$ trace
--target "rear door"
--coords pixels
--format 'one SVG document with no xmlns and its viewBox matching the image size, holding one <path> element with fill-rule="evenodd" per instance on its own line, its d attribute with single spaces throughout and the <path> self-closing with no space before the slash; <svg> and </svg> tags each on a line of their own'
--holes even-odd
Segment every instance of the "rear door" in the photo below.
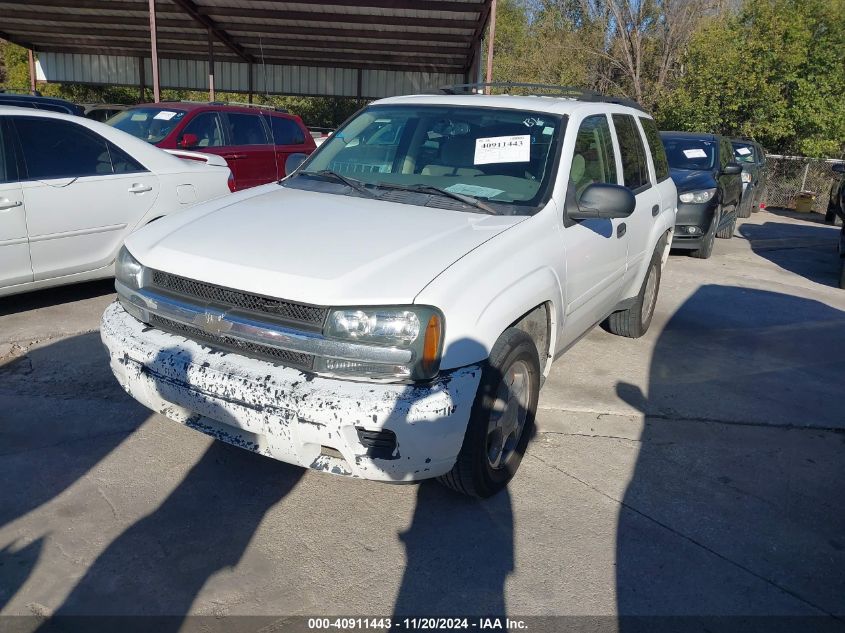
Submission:
<svg viewBox="0 0 845 633">
<path fill-rule="evenodd" d="M 286 176 L 285 163 L 290 154 L 299 153 L 311 154 L 315 147 L 313 139 L 294 119 L 278 115 L 264 115 L 265 120 L 269 125 L 273 139 L 277 169 L 279 178 Z"/>
<path fill-rule="evenodd" d="M 736 163 L 733 147 L 728 139 L 724 137 L 718 137 L 719 141 L 719 153 L 720 157 L 719 170 L 719 180 L 722 182 L 724 194 L 723 205 L 726 211 L 731 212 L 737 210 L 742 194 L 742 183 L 741 174 L 724 174 L 724 168 L 729 164 Z"/>
<path fill-rule="evenodd" d="M 271 182 L 279 178 L 276 165 L 275 148 L 270 139 L 269 130 L 258 113 L 244 112 L 226 112 L 221 114 L 226 123 L 228 144 L 223 155 L 232 170 L 237 190 L 243 189 Z"/>
<path fill-rule="evenodd" d="M 625 114 L 613 114 L 612 118 L 621 153 L 624 185 L 634 192 L 637 202 L 635 210 L 625 221 L 629 235 L 628 250 L 628 259 L 625 286 L 639 275 L 645 258 L 650 258 L 649 245 L 649 238 L 655 218 L 660 215 L 663 201 L 651 175 L 646 147 L 639 127 L 633 115 Z"/>
<path fill-rule="evenodd" d="M 34 281 L 99 269 L 111 264 L 125 236 L 142 218 L 153 204 L 159 192 L 158 178 L 122 150 L 88 128 L 67 120 L 21 116 L 13 118 L 23 156 L 25 173 L 22 183 Z"/>
<path fill-rule="evenodd" d="M 10 127 L 7 122 L 8 117 L 0 117 L 0 287 L 8 286 L 32 281 L 33 277 L 30 259 L 23 192 L 18 176 L 17 160 Z"/>
<path fill-rule="evenodd" d="M 677 205 L 677 191 L 671 179 L 667 156 L 656 124 L 654 120 L 646 117 L 639 117 L 639 122 L 645 137 L 646 143 L 651 159 L 653 170 L 652 175 L 660 200 L 660 206 L 657 210 L 653 205 L 650 210 L 653 223 L 659 223 L 662 230 L 668 230 L 674 226 L 675 222 L 674 211 Z"/>
</svg>

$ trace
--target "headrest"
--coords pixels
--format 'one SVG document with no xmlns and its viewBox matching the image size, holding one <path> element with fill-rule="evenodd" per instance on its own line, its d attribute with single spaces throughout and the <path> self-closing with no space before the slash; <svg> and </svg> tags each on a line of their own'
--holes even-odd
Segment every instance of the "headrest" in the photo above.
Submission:
<svg viewBox="0 0 845 633">
<path fill-rule="evenodd" d="M 454 167 L 469 167 L 474 166 L 475 139 L 465 136 L 453 137 L 443 141 L 441 148 L 440 161 L 443 165 Z"/>
<path fill-rule="evenodd" d="M 575 154 L 573 158 L 569 179 L 577 184 L 582 180 L 585 174 L 586 164 L 584 157 L 580 154 Z"/>
</svg>

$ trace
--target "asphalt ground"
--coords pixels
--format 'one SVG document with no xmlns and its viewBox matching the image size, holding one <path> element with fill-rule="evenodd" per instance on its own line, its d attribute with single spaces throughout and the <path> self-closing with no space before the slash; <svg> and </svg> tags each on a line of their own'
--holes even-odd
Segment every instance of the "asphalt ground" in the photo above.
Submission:
<svg viewBox="0 0 845 633">
<path fill-rule="evenodd" d="M 175 616 L 156 630 L 177 630 L 187 614 L 225 623 L 224 616 L 259 615 L 281 623 L 295 615 L 423 615 L 598 616 L 599 625 L 628 630 L 626 616 L 729 616 L 722 625 L 742 616 L 815 616 L 813 627 L 843 626 L 845 605 L 845 292 L 838 289 L 837 229 L 820 224 L 818 216 L 762 212 L 741 223 L 732 240 L 717 240 L 713 258 L 702 262 L 674 252 L 663 274 L 656 314 L 648 335 L 638 340 L 621 339 L 596 328 L 556 363 L 541 393 L 537 433 L 510 488 L 488 501 L 470 501 L 434 484 L 393 486 L 308 472 L 219 443 L 150 412 L 123 393 L 111 375 L 97 330 L 101 313 L 114 297 L 110 281 L 86 284 L 0 299 L 0 615 L 0 624 L 32 631 L 50 614 Z M 553 620 L 570 626 L 584 619 Z"/>
</svg>

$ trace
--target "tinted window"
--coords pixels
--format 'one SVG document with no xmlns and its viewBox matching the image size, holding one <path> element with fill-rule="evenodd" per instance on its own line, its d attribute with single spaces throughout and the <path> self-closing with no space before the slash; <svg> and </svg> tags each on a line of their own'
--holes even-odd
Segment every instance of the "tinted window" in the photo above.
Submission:
<svg viewBox="0 0 845 633">
<path fill-rule="evenodd" d="M 679 137 L 663 137 L 663 141 L 670 167 L 675 169 L 692 170 L 713 170 L 716 153 L 716 141 L 703 139 Z"/>
<path fill-rule="evenodd" d="M 578 197 L 588 185 L 595 183 L 617 183 L 616 162 L 610 132 L 609 122 L 605 115 L 590 116 L 582 122 L 577 134 L 570 174 L 570 181 L 576 186 L 576 193 Z"/>
<path fill-rule="evenodd" d="M 624 185 L 635 191 L 649 184 L 649 180 L 646 155 L 641 136 L 636 126 L 633 115 L 612 115 L 615 126 L 621 154 L 623 169 Z"/>
<path fill-rule="evenodd" d="M 181 122 L 185 115 L 186 111 L 154 107 L 145 107 L 124 110 L 108 120 L 107 124 L 153 144 L 158 143 L 170 134 L 173 129 Z"/>
<path fill-rule="evenodd" d="M 107 141 L 83 127 L 66 121 L 41 118 L 37 119 L 17 118 L 15 122 L 23 151 L 28 178 L 35 179 L 67 178 L 100 175 L 113 173 Z"/>
<path fill-rule="evenodd" d="M 225 142 L 222 125 L 218 114 L 214 112 L 205 112 L 197 115 L 188 122 L 181 134 L 182 138 L 186 134 L 194 134 L 198 139 L 196 144 L 189 146 L 199 148 L 224 146 Z"/>
<path fill-rule="evenodd" d="M 4 128 L 4 123 L 0 119 L 0 183 L 10 182 L 16 180 L 16 166 L 14 163 L 14 154 L 7 134 Z"/>
<path fill-rule="evenodd" d="M 669 177 L 669 169 L 668 162 L 665 150 L 660 138 L 656 123 L 651 119 L 640 117 L 640 122 L 644 130 L 647 142 L 654 166 L 657 179 L 659 183 Z"/>
<path fill-rule="evenodd" d="M 146 171 L 148 170 L 124 151 L 112 143 L 107 142 L 108 147 L 113 170 L 114 173 L 130 173 Z"/>
<path fill-rule="evenodd" d="M 272 128 L 274 143 L 278 145 L 298 145 L 305 142 L 305 138 L 301 128 L 297 125 L 295 121 L 286 118 L 275 116 L 270 117 Z"/>
<path fill-rule="evenodd" d="M 259 115 L 250 114 L 232 113 L 227 113 L 231 142 L 232 145 L 261 145 L 269 143 L 266 134 L 264 126 Z"/>
<path fill-rule="evenodd" d="M 753 145 L 749 143 L 733 142 L 732 143 L 735 161 L 739 163 L 752 164 L 757 162 L 755 155 L 755 149 Z"/>
</svg>

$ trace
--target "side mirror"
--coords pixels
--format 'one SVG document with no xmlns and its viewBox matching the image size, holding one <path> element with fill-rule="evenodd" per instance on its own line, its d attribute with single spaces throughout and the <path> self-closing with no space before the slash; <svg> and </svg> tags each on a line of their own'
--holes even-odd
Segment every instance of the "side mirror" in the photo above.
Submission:
<svg viewBox="0 0 845 633">
<path fill-rule="evenodd" d="M 285 162 L 285 176 L 289 175 L 295 171 L 307 158 L 307 155 L 303 153 L 293 153 L 288 156 Z"/>
<path fill-rule="evenodd" d="M 722 173 L 726 175 L 736 175 L 742 173 L 742 166 L 737 163 L 729 163 L 723 168 Z"/>
<path fill-rule="evenodd" d="M 184 133 L 181 137 L 177 143 L 178 146 L 185 149 L 196 147 L 199 143 L 199 139 L 195 134 L 189 133 Z"/>
<path fill-rule="evenodd" d="M 831 168 L 833 172 L 841 174 L 845 174 L 845 163 L 834 163 Z"/>
<path fill-rule="evenodd" d="M 602 183 L 596 183 L 588 186 L 581 195 L 577 210 L 569 211 L 568 215 L 571 220 L 624 218 L 630 216 L 636 206 L 636 199 L 631 190 L 624 186 Z"/>
</svg>

